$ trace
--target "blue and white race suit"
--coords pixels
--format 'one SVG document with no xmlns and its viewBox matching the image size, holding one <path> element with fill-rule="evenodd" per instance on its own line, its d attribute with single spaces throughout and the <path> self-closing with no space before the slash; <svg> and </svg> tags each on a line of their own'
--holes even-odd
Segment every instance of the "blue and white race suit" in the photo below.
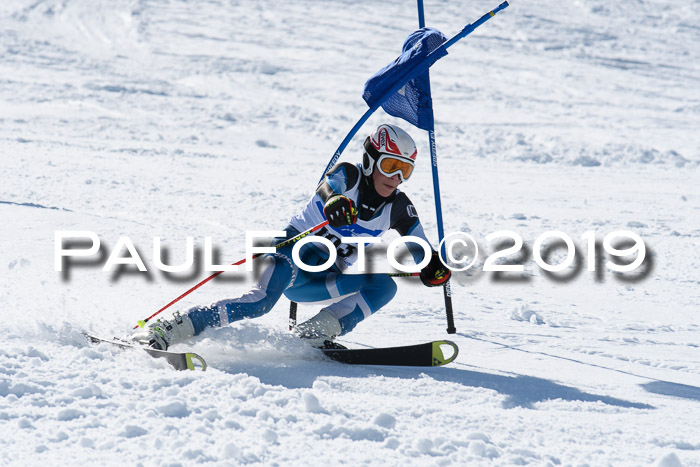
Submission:
<svg viewBox="0 0 700 467">
<path fill-rule="evenodd" d="M 397 292 L 395 282 L 388 274 L 342 274 L 357 258 L 357 245 L 342 243 L 340 237 L 379 237 L 389 229 L 396 229 L 400 235 L 418 236 L 428 242 L 415 209 L 408 197 L 397 189 L 388 198 L 381 197 L 374 189 L 371 177 L 363 175 L 359 164 L 342 163 L 330 170 L 302 212 L 293 217 L 285 230 L 290 238 L 324 221 L 323 207 L 329 197 L 340 194 L 352 199 L 358 210 L 358 218 L 355 224 L 335 229 L 327 226 L 314 234 L 327 238 L 336 246 L 337 260 L 329 269 L 321 272 L 310 272 L 300 269 L 292 260 L 293 243 L 257 260 L 263 263 L 259 280 L 249 291 L 239 298 L 222 300 L 209 306 L 192 308 L 187 312 L 193 323 L 196 335 L 207 327 L 222 326 L 246 318 L 254 318 L 269 312 L 283 294 L 292 301 L 311 302 L 343 297 L 339 301 L 323 307 L 339 320 L 343 335 L 350 331 L 361 321 L 374 313 L 389 302 Z M 301 247 L 300 256 L 304 263 L 311 266 L 325 263 L 329 256 L 324 247 L 311 243 Z M 424 249 L 410 242 L 407 246 L 417 264 L 423 259 Z M 273 242 L 278 243 L 286 239 L 280 237 Z"/>
</svg>

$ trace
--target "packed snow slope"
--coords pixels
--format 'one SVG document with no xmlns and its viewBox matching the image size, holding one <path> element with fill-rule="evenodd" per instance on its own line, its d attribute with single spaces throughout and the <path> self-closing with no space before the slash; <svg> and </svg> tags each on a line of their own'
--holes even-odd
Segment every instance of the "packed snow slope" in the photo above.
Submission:
<svg viewBox="0 0 700 467">
<path fill-rule="evenodd" d="M 516 1 L 458 44 L 431 69 L 445 231 L 471 233 L 482 250 L 475 265 L 452 280 L 457 334 L 447 337 L 442 294 L 410 278 L 400 280 L 397 298 L 341 341 L 353 348 L 408 344 L 449 337 L 462 348 L 457 361 L 446 367 L 429 369 L 349 366 L 327 361 L 287 333 L 287 299 L 262 318 L 211 331 L 179 348 L 195 350 L 209 361 L 209 371 L 179 373 L 142 353 L 85 344 L 81 331 L 116 337 L 206 276 L 201 266 L 185 273 L 165 274 L 154 267 L 152 237 L 160 237 L 172 265 L 185 260 L 185 237 L 194 237 L 199 254 L 206 236 L 213 238 L 221 264 L 242 258 L 247 230 L 279 230 L 306 202 L 332 153 L 366 107 L 360 96 L 365 79 L 398 56 L 405 37 L 418 27 L 414 1 L 312 1 L 4 0 L 0 10 L 0 465 L 382 464 L 387 465 L 700 465 L 700 171 L 700 10 L 696 1 Z M 380 112 L 370 118 L 341 159 L 358 162 L 362 140 L 379 122 L 397 123 L 410 130 L 419 144 L 418 169 L 405 186 L 431 239 L 438 241 L 426 134 Z M 605 264 L 610 258 L 598 244 L 591 272 L 585 232 L 593 231 L 598 242 L 619 229 L 639 234 L 648 248 L 645 262 L 633 273 L 615 273 Z M 498 2 L 425 1 L 427 24 L 451 36 Z M 57 273 L 54 262 L 54 231 L 94 231 L 101 239 L 100 253 Z M 535 263 L 534 240 L 549 230 L 563 231 L 576 243 L 576 261 L 563 272 L 548 274 Z M 254 280 L 249 272 L 225 275 L 181 301 L 180 309 L 242 294 Z M 484 261 L 508 238 L 485 239 L 501 229 L 516 232 L 524 241 L 523 250 L 505 259 L 526 266 L 523 273 L 484 272 Z M 131 266 L 105 273 L 101 267 L 123 235 L 133 240 L 149 272 Z M 565 260 L 566 248 L 547 246 L 551 265 Z M 390 271 L 381 247 L 372 259 L 375 271 Z M 300 305 L 300 320 L 312 316 L 321 305 Z"/>
</svg>

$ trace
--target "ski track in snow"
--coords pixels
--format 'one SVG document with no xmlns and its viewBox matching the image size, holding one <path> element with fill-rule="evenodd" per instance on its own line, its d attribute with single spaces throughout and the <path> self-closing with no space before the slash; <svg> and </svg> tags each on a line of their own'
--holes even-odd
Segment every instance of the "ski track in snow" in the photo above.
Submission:
<svg viewBox="0 0 700 467">
<path fill-rule="evenodd" d="M 527 255 L 524 273 L 499 276 L 481 271 L 485 255 L 469 273 L 455 273 L 453 282 L 457 335 L 446 336 L 442 295 L 405 278 L 394 301 L 342 340 L 350 346 L 386 346 L 449 338 L 460 344 L 460 357 L 450 366 L 432 369 L 347 366 L 325 361 L 286 332 L 286 299 L 261 319 L 211 331 L 185 346 L 203 355 L 211 366 L 206 373 L 177 372 L 142 353 L 85 344 L 81 329 L 105 336 L 120 335 L 206 275 L 202 270 L 171 278 L 153 268 L 152 237 L 160 236 L 174 264 L 184 260 L 184 237 L 213 237 L 222 262 L 242 256 L 246 230 L 278 230 L 308 199 L 329 157 L 365 107 L 360 95 L 364 80 L 398 55 L 403 40 L 417 25 L 413 2 L 290 2 L 9 0 L 0 4 L 0 233 L 0 303 L 4 325 L 0 329 L 0 464 L 208 465 L 373 464 L 406 465 L 700 465 L 700 319 L 700 189 L 697 182 L 700 159 L 700 11 L 694 2 L 515 2 L 453 48 L 431 71 L 445 230 L 472 233 L 484 253 L 494 251 L 484 238 L 497 230 L 515 230 L 529 248 L 543 231 L 560 230 L 573 237 L 582 266 L 549 278 Z M 588 273 L 583 233 L 594 230 L 599 240 L 614 230 L 631 230 L 643 237 L 649 253 L 640 278 L 614 274 L 603 266 Z M 102 255 L 65 273 L 53 271 L 54 231 L 91 230 L 101 235 Z M 419 145 L 418 167 L 406 188 L 431 238 L 437 237 L 426 137 L 411 129 Z M 426 2 L 427 23 L 450 36 L 498 2 Z M 101 272 L 101 266 L 121 235 L 132 239 L 151 272 Z M 241 273 L 216 280 L 181 302 L 185 308 L 242 293 L 253 279 Z M 359 131 L 361 136 L 382 121 L 402 123 L 379 112 Z M 355 161 L 362 143 L 358 135 L 341 160 Z M 300 305 L 300 319 L 310 317 L 319 306 Z M 380 251 L 371 258 L 378 271 L 387 269 Z M 555 249 L 550 261 L 563 261 L 563 252 Z"/>
</svg>

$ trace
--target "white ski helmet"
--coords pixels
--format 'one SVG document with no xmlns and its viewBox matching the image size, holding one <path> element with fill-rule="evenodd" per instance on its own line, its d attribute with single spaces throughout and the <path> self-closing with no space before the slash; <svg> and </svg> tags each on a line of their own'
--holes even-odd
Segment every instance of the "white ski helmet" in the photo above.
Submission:
<svg viewBox="0 0 700 467">
<path fill-rule="evenodd" d="M 365 176 L 371 175 L 375 166 L 380 160 L 388 157 L 405 163 L 406 169 L 399 173 L 403 182 L 410 177 L 417 155 L 417 151 L 415 143 L 409 134 L 397 126 L 388 124 L 381 124 L 374 133 L 367 137 L 364 143 L 364 152 L 362 164 L 362 170 Z M 379 171 L 388 177 L 392 175 L 381 170 Z"/>
</svg>

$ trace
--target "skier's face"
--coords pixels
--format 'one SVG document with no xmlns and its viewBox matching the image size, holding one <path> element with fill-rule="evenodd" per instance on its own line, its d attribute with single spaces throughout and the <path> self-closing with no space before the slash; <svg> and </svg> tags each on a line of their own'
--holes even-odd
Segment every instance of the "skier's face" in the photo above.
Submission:
<svg viewBox="0 0 700 467">
<path fill-rule="evenodd" d="M 375 189 L 378 194 L 383 197 L 388 197 L 394 192 L 401 182 L 399 175 L 397 173 L 390 177 L 385 176 L 382 174 L 376 169 L 372 172 L 372 176 Z"/>
</svg>

